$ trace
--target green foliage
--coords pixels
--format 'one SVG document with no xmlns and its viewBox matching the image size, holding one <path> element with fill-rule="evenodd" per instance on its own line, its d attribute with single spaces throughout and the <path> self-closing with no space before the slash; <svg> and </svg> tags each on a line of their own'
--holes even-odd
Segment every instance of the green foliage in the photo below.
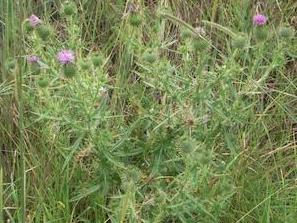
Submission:
<svg viewBox="0 0 297 223">
<path fill-rule="evenodd" d="M 0 158 L 0 208 L 5 210 L 0 217 L 0 222 L 29 222 L 174 222 L 178 223 L 215 222 L 294 222 L 297 213 L 296 166 L 296 100 L 297 78 L 295 74 L 296 52 L 296 38 L 292 29 L 282 24 L 273 23 L 282 19 L 290 21 L 296 6 L 292 4 L 279 2 L 278 7 L 287 18 L 278 18 L 274 4 L 267 4 L 267 15 L 270 23 L 264 27 L 251 27 L 251 6 L 249 1 L 243 1 L 242 8 L 238 2 L 210 1 L 140 1 L 136 2 L 116 1 L 52 1 L 42 4 L 24 0 L 23 7 L 6 0 L 4 10 L 6 30 L 2 35 L 5 56 L 3 78 L 11 74 L 0 83 L 0 146 L 2 154 Z M 43 23 L 33 31 L 27 29 L 27 23 L 19 20 L 31 14 L 32 10 L 42 18 Z M 57 54 L 63 49 L 71 49 L 76 53 L 73 63 L 62 65 L 58 63 Z M 42 60 L 31 65 L 25 62 L 24 55 L 36 55 Z M 201 27 L 195 29 L 191 24 L 196 24 L 198 20 Z M 273 34 L 272 30 L 277 30 L 277 35 Z"/>
</svg>

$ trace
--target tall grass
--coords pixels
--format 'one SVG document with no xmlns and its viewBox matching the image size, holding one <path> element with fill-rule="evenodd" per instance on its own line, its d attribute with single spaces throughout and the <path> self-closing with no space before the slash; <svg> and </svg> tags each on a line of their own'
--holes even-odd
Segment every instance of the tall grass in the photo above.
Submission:
<svg viewBox="0 0 297 223">
<path fill-rule="evenodd" d="M 296 155 L 296 94 L 297 84 L 296 69 L 297 41 L 295 36 L 290 36 L 296 27 L 294 13 L 297 7 L 294 1 L 267 1 L 261 4 L 250 1 L 123 1 L 75 1 L 70 5 L 65 1 L 17 1 L 1 0 L 1 30 L 0 141 L 1 150 L 0 185 L 0 222 L 185 222 L 282 222 L 293 223 L 297 220 Z M 63 49 L 73 50 L 76 62 L 69 65 L 60 65 L 56 55 Z M 252 16 L 257 13 L 266 14 L 268 22 L 263 28 L 252 25 Z M 31 28 L 27 18 L 34 13 L 43 21 L 39 27 Z M 36 55 L 41 59 L 36 63 L 26 62 L 29 55 Z M 66 15 L 68 5 L 73 12 Z"/>
</svg>

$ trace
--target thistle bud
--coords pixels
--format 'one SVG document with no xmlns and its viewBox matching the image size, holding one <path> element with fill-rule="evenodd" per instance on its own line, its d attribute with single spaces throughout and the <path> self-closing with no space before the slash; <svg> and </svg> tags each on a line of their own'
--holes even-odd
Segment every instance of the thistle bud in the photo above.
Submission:
<svg viewBox="0 0 297 223">
<path fill-rule="evenodd" d="M 29 20 L 28 20 L 24 22 L 24 30 L 27 34 L 28 33 L 32 32 L 34 28 L 31 26 L 33 25 L 31 25 Z"/>
<path fill-rule="evenodd" d="M 194 39 L 192 43 L 192 46 L 195 51 L 204 51 L 208 49 L 209 49 L 210 43 L 205 40 L 197 37 L 197 38 Z"/>
<path fill-rule="evenodd" d="M 247 41 L 248 43 L 247 37 L 244 35 L 238 35 L 234 37 L 232 41 L 232 46 L 237 49 L 241 49 L 246 47 L 247 45 Z"/>
<path fill-rule="evenodd" d="M 104 59 L 102 55 L 98 54 L 96 56 L 95 54 L 92 58 L 92 62 L 95 67 L 99 67 L 102 66 Z"/>
<path fill-rule="evenodd" d="M 186 140 L 181 143 L 181 147 L 182 151 L 186 153 L 190 153 L 194 151 L 196 146 L 195 142 L 192 140 Z"/>
<path fill-rule="evenodd" d="M 206 165 L 210 164 L 210 163 L 212 160 L 212 156 L 211 151 L 209 151 L 205 148 L 203 151 L 202 149 L 199 159 L 201 165 Z"/>
<path fill-rule="evenodd" d="M 73 64 L 65 64 L 63 67 L 64 76 L 68 78 L 71 78 L 75 76 L 76 72 L 76 66 Z"/>
<path fill-rule="evenodd" d="M 288 40 L 294 37 L 294 33 L 295 35 L 293 28 L 289 27 L 280 27 L 278 31 L 278 34 L 281 39 Z"/>
<path fill-rule="evenodd" d="M 82 61 L 81 63 L 80 61 L 80 66 L 81 70 L 85 71 L 89 69 L 90 68 L 90 64 L 88 62 L 84 61 Z"/>
<path fill-rule="evenodd" d="M 41 70 L 41 69 L 38 63 L 35 63 L 31 65 L 30 68 L 31 72 L 33 75 L 37 75 L 40 74 Z"/>
<path fill-rule="evenodd" d="M 66 16 L 70 16 L 76 13 L 76 9 L 77 11 L 75 3 L 71 2 L 67 2 L 64 6 L 63 12 Z"/>
<path fill-rule="evenodd" d="M 6 66 L 8 70 L 12 70 L 15 69 L 16 65 L 16 61 L 12 59 L 7 62 Z"/>
<path fill-rule="evenodd" d="M 16 67 L 16 61 L 12 59 L 8 61 L 5 65 L 8 72 L 4 72 L 7 74 L 5 76 L 6 80 L 11 81 L 13 81 L 15 78 L 15 73 L 14 71 Z"/>
<path fill-rule="evenodd" d="M 42 78 L 38 80 L 38 86 L 41 88 L 46 88 L 48 86 L 49 82 L 50 81 L 46 78 Z"/>
<path fill-rule="evenodd" d="M 255 27 L 254 33 L 255 37 L 258 41 L 263 41 L 267 39 L 269 31 L 267 27 L 263 26 L 257 26 L 259 27 Z"/>
<path fill-rule="evenodd" d="M 143 54 L 143 58 L 145 62 L 150 63 L 154 63 L 157 59 L 157 53 L 152 51 L 147 51 Z"/>
<path fill-rule="evenodd" d="M 44 41 L 48 40 L 52 33 L 52 31 L 50 27 L 45 25 L 40 25 L 39 27 L 38 25 L 37 32 L 38 36 Z"/>
<path fill-rule="evenodd" d="M 230 180 L 227 180 L 225 179 L 221 181 L 218 188 L 218 192 L 221 194 L 227 194 L 231 193 L 233 189 L 233 185 L 231 181 L 230 183 Z"/>
<path fill-rule="evenodd" d="M 140 15 L 136 14 L 135 15 L 134 13 L 130 15 L 129 20 L 130 24 L 135 27 L 138 27 L 141 23 L 142 22 L 141 19 Z"/>
<path fill-rule="evenodd" d="M 190 30 L 186 28 L 184 28 L 184 30 L 183 28 L 181 32 L 181 36 L 183 39 L 187 39 L 192 37 L 193 36 L 193 32 Z"/>
</svg>

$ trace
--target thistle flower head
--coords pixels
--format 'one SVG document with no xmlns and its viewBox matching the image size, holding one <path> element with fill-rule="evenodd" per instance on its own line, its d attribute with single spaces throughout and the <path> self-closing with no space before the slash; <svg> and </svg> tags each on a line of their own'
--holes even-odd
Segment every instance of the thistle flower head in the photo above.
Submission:
<svg viewBox="0 0 297 223">
<path fill-rule="evenodd" d="M 36 15 L 32 14 L 29 18 L 29 22 L 32 27 L 35 27 L 41 24 L 42 22 L 43 21 L 39 19 Z"/>
<path fill-rule="evenodd" d="M 33 64 L 38 62 L 39 60 L 40 62 L 40 58 L 38 56 L 34 55 L 31 55 L 27 57 L 27 61 L 29 64 Z"/>
<path fill-rule="evenodd" d="M 261 14 L 256 14 L 253 18 L 253 24 L 256 26 L 261 26 L 265 25 L 267 21 L 267 17 Z"/>
<path fill-rule="evenodd" d="M 70 64 L 74 62 L 75 58 L 73 51 L 69 50 L 63 50 L 59 52 L 57 56 L 58 61 L 62 64 L 64 65 L 66 64 Z"/>
</svg>

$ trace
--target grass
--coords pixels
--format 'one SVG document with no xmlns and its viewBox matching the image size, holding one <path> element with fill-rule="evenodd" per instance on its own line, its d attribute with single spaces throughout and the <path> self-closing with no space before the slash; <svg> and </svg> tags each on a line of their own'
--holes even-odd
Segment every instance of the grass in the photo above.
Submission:
<svg viewBox="0 0 297 223">
<path fill-rule="evenodd" d="M 251 222 L 272 223 L 277 222 L 296 223 L 297 214 L 297 159 L 296 152 L 297 120 L 296 99 L 297 85 L 296 68 L 297 44 L 296 35 L 289 35 L 296 30 L 295 12 L 297 5 L 293 0 L 279 1 L 267 1 L 262 4 L 254 4 L 250 1 L 166 1 L 86 1 L 78 0 L 72 5 L 60 0 L 39 2 L 28 0 L 19 2 L 0 0 L 0 30 L 1 34 L 0 131 L 1 156 L 0 161 L 0 222 L 59 222 L 63 223 L 94 222 L 170 222 L 175 223 L 206 222 Z M 71 49 L 75 55 L 75 63 L 65 66 L 58 63 L 56 54 L 63 49 Z M 252 18 L 256 11 L 268 16 L 268 23 L 262 27 L 253 27 Z M 27 18 L 34 13 L 44 22 L 36 28 L 30 28 Z M 27 55 L 38 55 L 41 60 L 31 64 L 26 61 Z M 75 11 L 70 15 L 65 15 L 68 6 Z"/>
</svg>

